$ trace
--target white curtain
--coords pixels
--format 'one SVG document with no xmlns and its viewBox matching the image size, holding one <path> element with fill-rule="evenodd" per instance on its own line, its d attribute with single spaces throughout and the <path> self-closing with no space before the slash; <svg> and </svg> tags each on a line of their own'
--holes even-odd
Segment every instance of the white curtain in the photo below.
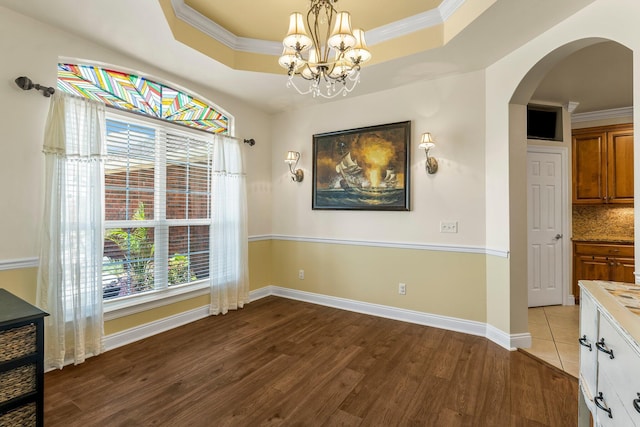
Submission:
<svg viewBox="0 0 640 427">
<path fill-rule="evenodd" d="M 103 104 L 74 97 L 57 90 L 52 99 L 45 130 L 44 144 L 45 164 L 45 200 L 37 294 L 37 305 L 51 315 L 45 319 L 45 369 L 62 368 L 64 364 L 84 362 L 85 358 L 102 352 L 103 324 L 102 289 L 101 280 L 103 241 L 104 166 L 102 160 L 105 154 L 105 113 Z"/>
<path fill-rule="evenodd" d="M 210 313 L 215 315 L 239 308 L 249 301 L 248 246 L 246 188 L 246 177 L 244 168 L 243 147 L 236 140 L 216 135 L 213 142 L 212 212 L 210 248 L 211 284 L 211 294 Z"/>
</svg>

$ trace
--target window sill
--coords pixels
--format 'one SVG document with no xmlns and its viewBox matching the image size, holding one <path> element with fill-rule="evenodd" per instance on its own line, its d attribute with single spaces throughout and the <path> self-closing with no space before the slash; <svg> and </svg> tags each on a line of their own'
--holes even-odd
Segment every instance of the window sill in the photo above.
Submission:
<svg viewBox="0 0 640 427">
<path fill-rule="evenodd" d="M 209 281 L 206 280 L 201 282 L 164 289 L 156 290 L 103 302 L 103 312 L 104 322 L 157 308 L 200 296 L 209 294 Z"/>
</svg>

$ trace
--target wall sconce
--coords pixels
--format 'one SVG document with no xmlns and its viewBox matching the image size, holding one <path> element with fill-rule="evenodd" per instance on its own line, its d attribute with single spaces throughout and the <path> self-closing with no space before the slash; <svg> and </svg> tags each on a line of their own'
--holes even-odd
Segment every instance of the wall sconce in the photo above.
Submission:
<svg viewBox="0 0 640 427">
<path fill-rule="evenodd" d="M 429 132 L 422 133 L 421 142 L 418 147 L 425 149 L 426 160 L 425 165 L 426 171 L 430 174 L 435 174 L 438 169 L 438 163 L 436 158 L 429 156 L 429 150 L 435 146 L 435 142 L 432 136 Z"/>
<path fill-rule="evenodd" d="M 284 163 L 288 163 L 292 181 L 297 182 L 302 182 L 304 175 L 302 169 L 296 169 L 298 162 L 300 158 L 300 153 L 295 151 L 288 151 L 287 156 Z"/>
</svg>

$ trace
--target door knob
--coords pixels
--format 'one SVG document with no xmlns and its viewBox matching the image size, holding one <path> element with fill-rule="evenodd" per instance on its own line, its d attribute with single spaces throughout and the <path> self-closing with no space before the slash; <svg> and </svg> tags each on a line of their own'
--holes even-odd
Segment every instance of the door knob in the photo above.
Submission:
<svg viewBox="0 0 640 427">
<path fill-rule="evenodd" d="M 561 234 L 556 234 L 556 237 L 555 235 L 554 240 L 558 240 L 562 238 L 564 236 Z"/>
</svg>

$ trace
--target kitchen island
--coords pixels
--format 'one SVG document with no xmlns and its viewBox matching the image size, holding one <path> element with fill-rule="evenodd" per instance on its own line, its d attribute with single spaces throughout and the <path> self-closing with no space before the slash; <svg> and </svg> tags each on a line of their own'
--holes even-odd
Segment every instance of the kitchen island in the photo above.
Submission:
<svg viewBox="0 0 640 427">
<path fill-rule="evenodd" d="M 591 418 L 595 421 L 595 425 L 612 426 L 640 426 L 640 286 L 634 284 L 608 281 L 579 281 L 582 293 L 580 313 L 580 381 L 579 426 L 588 426 Z"/>
</svg>

